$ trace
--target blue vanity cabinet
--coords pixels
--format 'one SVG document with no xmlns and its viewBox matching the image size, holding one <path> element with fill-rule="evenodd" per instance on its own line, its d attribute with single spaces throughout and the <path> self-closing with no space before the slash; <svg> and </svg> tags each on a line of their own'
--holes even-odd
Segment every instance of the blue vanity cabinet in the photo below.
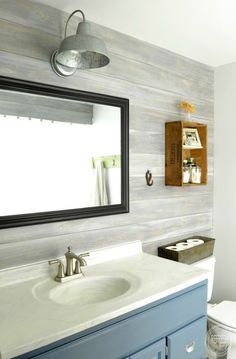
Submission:
<svg viewBox="0 0 236 359">
<path fill-rule="evenodd" d="M 107 322 L 51 344 L 46 347 L 40 348 L 28 353 L 18 356 L 17 359 L 119 359 L 204 359 L 204 353 L 206 326 L 207 292 L 207 283 L 205 281 L 181 291 L 116 318 Z"/>
</svg>

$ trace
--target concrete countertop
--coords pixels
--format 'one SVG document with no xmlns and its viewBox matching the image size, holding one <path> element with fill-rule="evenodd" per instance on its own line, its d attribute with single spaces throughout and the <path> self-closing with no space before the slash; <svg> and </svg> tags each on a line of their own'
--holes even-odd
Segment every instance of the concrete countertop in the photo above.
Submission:
<svg viewBox="0 0 236 359">
<path fill-rule="evenodd" d="M 120 250 L 113 248 L 114 256 L 111 255 L 112 249 L 105 250 L 104 262 L 102 262 L 102 251 L 99 252 L 97 264 L 92 264 L 93 260 L 84 269 L 85 277 L 73 280 L 76 285 L 89 278 L 110 277 L 123 278 L 131 283 L 130 288 L 123 294 L 113 299 L 102 301 L 93 305 L 85 303 L 76 310 L 74 305 L 64 305 L 56 303 L 49 298 L 46 292 L 48 288 L 56 288 L 67 283 L 55 283 L 47 263 L 36 264 L 22 268 L 0 271 L 0 359 L 8 359 L 44 346 L 109 320 L 175 293 L 207 279 L 209 273 L 195 267 L 178 263 L 158 257 L 142 253 L 140 243 L 126 245 L 131 247 Z M 37 295 L 37 291 L 45 286 L 44 293 L 41 297 Z M 95 258 L 96 252 L 90 257 Z"/>
</svg>

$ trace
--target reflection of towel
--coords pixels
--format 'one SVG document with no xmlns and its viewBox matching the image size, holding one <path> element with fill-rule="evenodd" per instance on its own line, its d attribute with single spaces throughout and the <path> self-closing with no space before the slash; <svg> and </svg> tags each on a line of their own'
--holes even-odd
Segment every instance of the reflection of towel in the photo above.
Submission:
<svg viewBox="0 0 236 359">
<path fill-rule="evenodd" d="M 103 163 L 101 160 L 97 160 L 95 166 L 95 206 L 102 205 L 108 205 L 108 200 L 106 188 L 106 183 L 104 167 Z"/>
</svg>

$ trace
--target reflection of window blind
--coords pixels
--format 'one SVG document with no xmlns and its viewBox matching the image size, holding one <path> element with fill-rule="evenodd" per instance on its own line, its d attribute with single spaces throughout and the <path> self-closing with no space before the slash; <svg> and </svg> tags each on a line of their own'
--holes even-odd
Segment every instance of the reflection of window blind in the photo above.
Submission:
<svg viewBox="0 0 236 359">
<path fill-rule="evenodd" d="M 82 103 L 78 101 L 64 99 L 60 98 L 43 96 L 16 92 L 0 91 L 0 103 L 1 113 L 4 115 L 8 115 L 20 117 L 35 118 L 46 120 L 84 124 L 92 124 L 93 114 L 93 105 Z"/>
</svg>

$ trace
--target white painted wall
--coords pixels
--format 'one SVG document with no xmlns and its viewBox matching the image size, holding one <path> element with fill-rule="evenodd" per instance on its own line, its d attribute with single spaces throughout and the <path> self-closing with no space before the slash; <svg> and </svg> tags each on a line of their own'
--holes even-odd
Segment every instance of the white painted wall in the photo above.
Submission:
<svg viewBox="0 0 236 359">
<path fill-rule="evenodd" d="M 215 167 L 214 206 L 214 232 L 216 239 L 216 243 L 215 254 L 217 259 L 213 300 L 218 301 L 227 299 L 230 300 L 236 300 L 236 163 L 235 159 L 236 153 L 236 63 L 225 65 L 217 68 L 215 72 Z"/>
<path fill-rule="evenodd" d="M 70 13 L 78 8 L 85 12 L 86 19 L 121 32 L 139 39 L 164 48 L 179 54 L 212 66 L 217 66 L 236 61 L 236 43 L 235 39 L 236 27 L 235 15 L 236 9 L 236 4 L 235 0 L 199 0 L 195 1 L 185 0 L 150 0 L 146 1 L 128 0 L 110 1 L 112 0 L 95 0 L 91 1 L 85 0 L 45 0 L 33 0 L 31 1 L 43 3 Z"/>
</svg>

